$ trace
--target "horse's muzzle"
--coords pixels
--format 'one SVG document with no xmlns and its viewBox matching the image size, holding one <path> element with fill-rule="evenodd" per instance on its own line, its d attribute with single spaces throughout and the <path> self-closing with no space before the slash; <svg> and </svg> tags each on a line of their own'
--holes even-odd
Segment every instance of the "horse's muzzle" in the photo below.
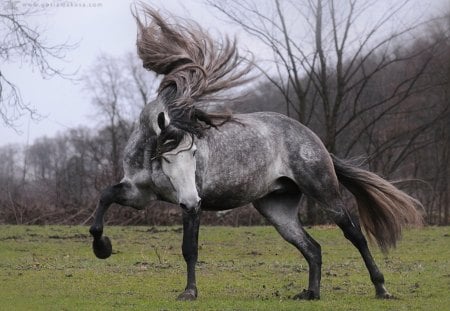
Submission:
<svg viewBox="0 0 450 311">
<path fill-rule="evenodd" d="M 201 200 L 198 200 L 198 202 L 194 204 L 187 204 L 181 203 L 179 204 L 181 208 L 185 211 L 190 214 L 196 214 L 199 212 L 201 205 Z"/>
</svg>

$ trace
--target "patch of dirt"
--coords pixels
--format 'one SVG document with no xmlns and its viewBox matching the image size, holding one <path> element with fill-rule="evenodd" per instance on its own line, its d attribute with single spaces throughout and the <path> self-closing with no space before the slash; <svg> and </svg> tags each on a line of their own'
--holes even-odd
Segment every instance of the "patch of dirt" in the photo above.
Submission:
<svg viewBox="0 0 450 311">
<path fill-rule="evenodd" d="M 246 254 L 248 255 L 255 256 L 259 256 L 263 254 L 257 251 L 252 251 L 248 253 Z"/>
<path fill-rule="evenodd" d="M 163 229 L 159 229 L 155 227 L 150 227 L 150 228 L 146 230 L 146 232 L 151 233 L 171 232 L 177 233 L 181 233 L 183 232 L 183 228 L 179 227 L 177 228 Z"/>
<path fill-rule="evenodd" d="M 168 263 L 163 263 L 143 262 L 137 261 L 139 262 L 134 263 L 134 266 L 138 268 L 139 270 L 144 271 L 145 271 L 151 268 L 154 269 L 168 269 L 172 268 L 172 265 Z"/>
<path fill-rule="evenodd" d="M 80 239 L 88 239 L 90 236 L 86 234 L 83 234 L 77 233 L 75 234 L 70 236 L 52 235 L 48 236 L 49 239 L 59 239 L 63 240 Z"/>
<path fill-rule="evenodd" d="M 0 241 L 13 240 L 19 240 L 23 238 L 19 236 L 5 236 L 7 237 L 0 238 Z"/>
</svg>

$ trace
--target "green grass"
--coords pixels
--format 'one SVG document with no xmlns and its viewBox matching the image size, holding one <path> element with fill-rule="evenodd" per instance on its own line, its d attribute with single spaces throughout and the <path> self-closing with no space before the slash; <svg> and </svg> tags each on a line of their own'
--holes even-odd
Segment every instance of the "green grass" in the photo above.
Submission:
<svg viewBox="0 0 450 311">
<path fill-rule="evenodd" d="M 226 310 L 450 310 L 450 227 L 434 227 L 406 231 L 397 249 L 385 256 L 373 247 L 374 257 L 385 275 L 387 289 L 399 299 L 383 301 L 374 298 L 374 291 L 360 256 L 336 228 L 313 228 L 308 231 L 322 244 L 323 258 L 323 270 L 321 300 L 311 302 L 290 300 L 292 296 L 301 291 L 307 284 L 307 263 L 292 246 L 282 240 L 272 227 L 202 227 L 200 233 L 200 256 L 197 271 L 199 298 L 194 302 L 178 302 L 174 300 L 185 286 L 185 265 L 180 251 L 181 232 L 179 227 L 161 227 L 151 230 L 147 227 L 106 227 L 106 234 L 112 239 L 114 252 L 110 259 L 104 260 L 96 259 L 91 250 L 91 242 L 87 227 L 37 226 L 0 226 L 0 310 Z"/>
</svg>

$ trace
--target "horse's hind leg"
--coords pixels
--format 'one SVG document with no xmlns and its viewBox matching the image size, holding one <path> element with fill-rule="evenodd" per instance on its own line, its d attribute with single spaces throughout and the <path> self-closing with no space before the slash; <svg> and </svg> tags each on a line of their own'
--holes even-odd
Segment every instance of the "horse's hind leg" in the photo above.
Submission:
<svg viewBox="0 0 450 311">
<path fill-rule="evenodd" d="M 371 280 L 375 288 L 377 298 L 389 299 L 394 297 L 386 290 L 384 283 L 384 277 L 376 264 L 368 247 L 367 241 L 362 232 L 358 219 L 353 215 L 348 212 L 336 213 L 333 218 L 335 222 L 343 232 L 345 237 L 358 249 L 368 270 Z M 343 204 L 341 199 L 338 199 L 337 207 L 341 206 L 340 210 L 345 212 Z"/>
<path fill-rule="evenodd" d="M 285 240 L 294 245 L 303 255 L 307 261 L 309 266 L 309 282 L 308 289 L 295 296 L 294 299 L 302 299 L 311 300 L 320 298 L 321 260 L 321 247 L 302 227 L 298 218 L 298 203 L 302 194 L 297 190 L 293 191 L 280 193 L 275 192 L 269 194 L 253 203 L 257 210 L 273 225 Z"/>
<path fill-rule="evenodd" d="M 321 204 L 324 207 L 328 214 L 340 228 L 343 232 L 345 237 L 357 248 L 360 253 L 369 272 L 371 280 L 375 287 L 377 297 L 382 298 L 389 298 L 393 297 L 387 291 L 384 286 L 384 278 L 373 258 L 368 247 L 366 238 L 363 235 L 357 218 L 350 215 L 350 212 L 346 209 L 339 190 L 339 182 L 335 175 L 333 165 L 329 160 L 325 162 L 318 162 L 318 166 L 310 166 L 308 174 L 302 175 L 297 179 L 303 181 L 304 192 Z"/>
</svg>

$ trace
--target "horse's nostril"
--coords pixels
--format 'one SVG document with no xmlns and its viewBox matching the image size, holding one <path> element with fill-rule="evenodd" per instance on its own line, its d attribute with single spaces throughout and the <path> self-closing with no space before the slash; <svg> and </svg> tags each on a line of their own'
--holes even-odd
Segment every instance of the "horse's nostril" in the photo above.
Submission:
<svg viewBox="0 0 450 311">
<path fill-rule="evenodd" d="M 187 206 L 185 204 L 181 203 L 180 202 L 180 206 L 183 210 L 187 210 Z"/>
</svg>

